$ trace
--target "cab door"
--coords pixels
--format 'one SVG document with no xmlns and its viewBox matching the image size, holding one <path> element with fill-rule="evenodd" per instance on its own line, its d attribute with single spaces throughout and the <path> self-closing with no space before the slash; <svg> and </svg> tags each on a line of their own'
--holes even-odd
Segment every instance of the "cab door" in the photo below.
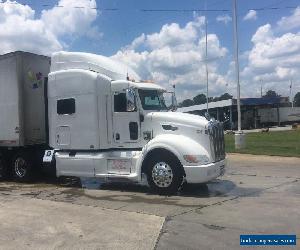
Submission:
<svg viewBox="0 0 300 250">
<path fill-rule="evenodd" d="M 113 137 L 114 143 L 121 147 L 127 146 L 123 144 L 127 144 L 130 143 L 130 145 L 126 145 L 132 147 L 139 142 L 141 133 L 140 130 L 139 114 L 136 103 L 136 97 L 134 89 L 127 89 L 119 92 L 114 92 L 113 95 Z"/>
</svg>

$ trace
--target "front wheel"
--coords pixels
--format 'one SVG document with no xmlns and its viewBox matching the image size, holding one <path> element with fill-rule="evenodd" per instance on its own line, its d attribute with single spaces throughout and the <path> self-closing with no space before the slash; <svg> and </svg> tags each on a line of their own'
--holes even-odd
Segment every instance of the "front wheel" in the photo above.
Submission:
<svg viewBox="0 0 300 250">
<path fill-rule="evenodd" d="M 179 161 L 171 157 L 165 156 L 161 156 L 151 160 L 148 164 L 147 172 L 147 176 L 148 182 L 152 190 L 160 194 L 171 194 L 176 193 L 182 184 L 183 180 L 183 174 L 182 167 Z"/>
</svg>

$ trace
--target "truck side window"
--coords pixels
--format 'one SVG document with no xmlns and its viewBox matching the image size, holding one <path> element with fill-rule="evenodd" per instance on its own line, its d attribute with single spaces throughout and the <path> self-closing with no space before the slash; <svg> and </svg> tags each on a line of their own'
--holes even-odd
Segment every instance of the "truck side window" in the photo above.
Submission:
<svg viewBox="0 0 300 250">
<path fill-rule="evenodd" d="M 126 94 L 124 93 L 119 93 L 114 95 L 114 112 L 126 112 L 127 103 L 126 102 Z"/>
<path fill-rule="evenodd" d="M 57 100 L 57 114 L 62 115 L 70 115 L 75 113 L 75 99 L 73 98 L 68 98 L 70 99 L 65 99 Z"/>
</svg>

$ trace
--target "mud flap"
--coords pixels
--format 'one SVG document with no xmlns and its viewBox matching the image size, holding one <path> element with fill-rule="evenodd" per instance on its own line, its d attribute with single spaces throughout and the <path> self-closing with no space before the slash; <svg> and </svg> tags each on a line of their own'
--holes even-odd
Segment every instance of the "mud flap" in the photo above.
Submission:
<svg viewBox="0 0 300 250">
<path fill-rule="evenodd" d="M 55 150 L 46 150 L 43 157 L 43 165 L 42 172 L 43 172 L 48 175 L 55 176 L 56 176 L 56 167 L 55 154 Z"/>
</svg>

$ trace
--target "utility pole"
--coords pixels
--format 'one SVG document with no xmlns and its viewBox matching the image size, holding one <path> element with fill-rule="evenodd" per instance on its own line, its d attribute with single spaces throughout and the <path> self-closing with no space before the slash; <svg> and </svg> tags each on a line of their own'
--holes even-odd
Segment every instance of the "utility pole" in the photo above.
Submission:
<svg viewBox="0 0 300 250">
<path fill-rule="evenodd" d="M 205 59 L 206 75 L 206 90 L 207 106 L 207 114 L 209 118 L 209 109 L 208 105 L 209 101 L 209 97 L 208 80 L 209 82 L 208 75 L 208 47 L 207 30 L 207 14 L 206 12 L 205 19 Z M 205 9 L 207 8 L 206 4 L 207 4 L 205 1 Z"/>
<path fill-rule="evenodd" d="M 292 93 L 292 78 L 290 81 L 290 96 L 292 105 L 292 109 L 294 107 L 294 103 Z"/>
<path fill-rule="evenodd" d="M 235 56 L 235 68 L 236 72 L 237 92 L 237 102 L 238 122 L 238 130 L 236 134 L 235 135 L 235 145 L 236 149 L 240 149 L 245 147 L 245 133 L 244 135 L 241 129 L 241 117 L 240 96 L 240 85 L 239 64 L 239 59 L 238 52 L 239 54 L 238 39 L 237 18 L 237 2 L 236 0 L 232 0 L 233 6 L 233 37 Z"/>
<path fill-rule="evenodd" d="M 239 69 L 239 62 L 238 49 L 239 51 L 238 42 L 238 38 L 237 21 L 237 17 L 236 0 L 233 0 L 233 23 L 234 27 L 233 33 L 234 37 L 233 38 L 235 54 L 235 69 L 236 73 L 237 91 L 237 101 L 238 119 L 238 131 L 241 131 L 241 119 L 240 100 L 240 88 Z"/>
<path fill-rule="evenodd" d="M 261 99 L 263 95 L 262 84 L 262 79 L 261 81 Z"/>
</svg>

